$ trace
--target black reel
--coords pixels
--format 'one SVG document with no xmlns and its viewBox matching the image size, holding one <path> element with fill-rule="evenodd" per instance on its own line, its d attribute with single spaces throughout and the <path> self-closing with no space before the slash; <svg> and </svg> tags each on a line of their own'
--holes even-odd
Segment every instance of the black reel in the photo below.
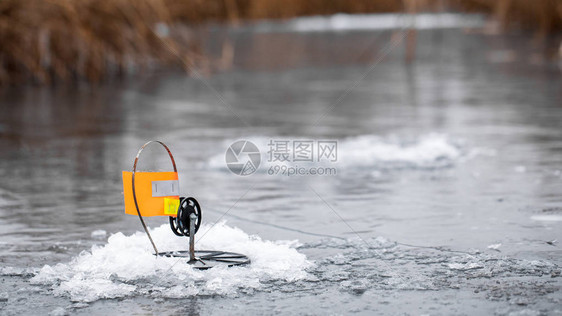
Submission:
<svg viewBox="0 0 562 316">
<path fill-rule="evenodd" d="M 180 236 L 184 236 L 189 237 L 191 233 L 195 234 L 199 229 L 202 219 L 202 215 L 201 208 L 199 204 L 195 198 L 191 197 L 180 197 L 180 203 L 177 214 L 175 218 L 170 216 L 169 219 L 171 228 L 175 235 Z M 195 213 L 196 217 L 194 228 L 195 226 L 195 231 L 190 233 L 190 215 Z"/>
</svg>

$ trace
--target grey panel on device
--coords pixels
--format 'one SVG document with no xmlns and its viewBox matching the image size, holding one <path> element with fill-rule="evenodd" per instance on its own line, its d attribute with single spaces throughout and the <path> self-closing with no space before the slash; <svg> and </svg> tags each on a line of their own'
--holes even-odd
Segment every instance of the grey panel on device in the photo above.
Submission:
<svg viewBox="0 0 562 316">
<path fill-rule="evenodd" d="M 152 196 L 154 197 L 175 196 L 179 196 L 179 181 L 177 180 L 164 180 L 160 181 L 152 181 Z"/>
</svg>

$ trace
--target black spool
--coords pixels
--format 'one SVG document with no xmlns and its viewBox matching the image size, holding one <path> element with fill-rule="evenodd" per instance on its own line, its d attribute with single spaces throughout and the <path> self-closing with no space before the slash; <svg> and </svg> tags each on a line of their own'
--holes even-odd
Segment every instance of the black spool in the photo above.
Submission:
<svg viewBox="0 0 562 316">
<path fill-rule="evenodd" d="M 194 235 L 198 231 L 202 221 L 202 213 L 201 208 L 199 204 L 195 198 L 191 197 L 181 197 L 177 215 L 176 217 L 169 217 L 170 226 L 175 235 L 180 236 L 184 236 L 189 237 L 191 233 L 190 230 L 190 214 L 196 214 L 195 228 Z"/>
</svg>

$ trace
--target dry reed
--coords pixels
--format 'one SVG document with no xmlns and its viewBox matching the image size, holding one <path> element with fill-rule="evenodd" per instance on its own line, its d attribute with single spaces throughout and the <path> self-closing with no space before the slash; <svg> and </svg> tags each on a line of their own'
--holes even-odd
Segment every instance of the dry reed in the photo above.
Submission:
<svg viewBox="0 0 562 316">
<path fill-rule="evenodd" d="M 288 18 L 296 16 L 341 13 L 399 12 L 412 11 L 459 8 L 463 10 L 494 14 L 507 26 L 517 23 L 534 26 L 544 34 L 562 29 L 562 0 L 405 0 L 401 1 L 381 0 L 331 0 L 187 0 L 183 1 L 173 0 L 0 0 L 0 84 L 32 81 L 42 83 L 49 83 L 55 80 L 82 79 L 96 81 L 109 74 L 119 74 L 154 64 L 189 63 L 202 59 L 197 56 L 198 46 L 186 35 L 173 36 L 167 27 L 180 23 L 189 26 L 209 21 L 227 21 L 235 23 L 241 20 L 272 18 Z"/>
<path fill-rule="evenodd" d="M 96 81 L 109 72 L 119 73 L 134 65 L 145 65 L 154 60 L 165 62 L 174 60 L 169 52 L 162 44 L 151 28 L 153 24 L 169 21 L 168 13 L 163 1 L 155 0 L 0 0 L 0 82 L 19 82 L 31 79 L 43 83 L 48 83 L 55 79 L 85 78 Z"/>
</svg>

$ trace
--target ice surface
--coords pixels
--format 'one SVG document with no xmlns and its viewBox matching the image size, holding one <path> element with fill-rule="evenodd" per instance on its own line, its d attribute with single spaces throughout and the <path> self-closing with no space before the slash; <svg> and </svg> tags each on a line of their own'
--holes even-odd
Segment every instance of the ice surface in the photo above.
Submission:
<svg viewBox="0 0 562 316">
<path fill-rule="evenodd" d="M 289 292 L 306 291 L 306 295 L 318 295 L 336 286 L 339 291 L 356 296 L 373 295 L 379 291 L 441 291 L 466 289 L 494 301 L 505 301 L 517 306 L 535 304 L 557 290 L 560 276 L 560 268 L 557 263 L 541 259 L 526 260 L 490 252 L 450 250 L 446 248 L 403 244 L 382 237 L 338 239 L 328 238 L 313 241 L 300 245 L 290 241 L 266 241 L 221 223 L 205 233 L 211 226 L 203 226 L 197 249 L 217 249 L 246 253 L 253 261 L 249 267 L 217 268 L 205 271 L 192 270 L 184 261 L 173 258 L 155 258 L 146 236 L 140 232 L 130 236 L 119 233 L 110 236 L 106 245 L 93 247 L 90 251 L 85 251 L 70 262 L 42 268 L 33 272 L 32 287 L 21 289 L 22 293 L 40 290 L 70 299 L 81 304 L 103 299 L 130 297 L 147 297 L 162 302 L 169 298 L 184 298 L 213 295 L 241 297 L 252 293 Z M 187 240 L 174 236 L 165 225 L 152 230 L 152 234 L 161 251 L 185 249 Z M 323 253 L 313 264 L 299 251 L 307 253 Z M 2 269 L 0 274 L 30 273 L 30 270 Z"/>
<path fill-rule="evenodd" d="M 49 316 L 62 316 L 69 315 L 69 314 L 64 308 L 60 307 L 58 307 L 49 313 Z"/>
<path fill-rule="evenodd" d="M 339 250 L 337 254 L 318 262 L 312 273 L 322 282 L 337 282 L 344 291 L 359 295 L 364 292 L 377 289 L 392 290 L 437 290 L 467 288 L 474 288 L 496 299 L 511 300 L 519 298 L 534 301 L 539 296 L 552 291 L 551 280 L 560 277 L 560 267 L 555 263 L 544 260 L 527 260 L 501 255 L 495 252 L 483 253 L 477 251 L 464 253 L 439 247 L 419 247 L 411 245 L 406 246 L 380 237 L 360 240 L 356 239 L 321 241 L 307 244 L 302 247 L 319 248 L 329 247 Z M 526 278 L 546 276 L 541 280 L 518 283 L 513 277 Z M 489 283 L 492 278 L 498 287 L 492 287 Z"/>
<path fill-rule="evenodd" d="M 179 298 L 202 294 L 236 295 L 239 290 L 250 290 L 259 288 L 263 283 L 279 280 L 289 283 L 309 277 L 306 269 L 312 266 L 311 262 L 294 248 L 296 242 L 282 241 L 266 241 L 256 236 L 249 235 L 237 228 L 230 227 L 223 223 L 219 223 L 213 227 L 203 225 L 196 244 L 196 249 L 207 250 L 222 250 L 243 253 L 253 261 L 250 266 L 233 268 L 217 267 L 204 271 L 195 270 L 185 263 L 186 259 L 155 257 L 146 234 L 139 232 L 129 237 L 119 232 L 110 236 L 106 245 L 92 247 L 91 251 L 85 251 L 68 263 L 61 263 L 54 266 L 46 265 L 31 279 L 31 283 L 51 286 L 55 294 L 70 297 L 73 301 L 90 302 L 105 298 L 117 298 L 135 295 L 145 295 L 153 297 L 162 297 Z M 160 251 L 187 250 L 187 239 L 175 236 L 166 224 L 150 231 Z"/>
</svg>

